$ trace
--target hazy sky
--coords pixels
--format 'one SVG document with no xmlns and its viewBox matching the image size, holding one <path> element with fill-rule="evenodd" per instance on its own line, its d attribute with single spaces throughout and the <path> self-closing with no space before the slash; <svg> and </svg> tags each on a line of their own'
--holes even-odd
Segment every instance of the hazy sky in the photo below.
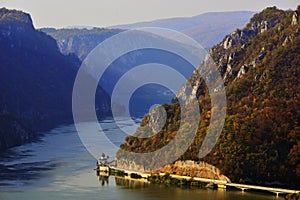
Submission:
<svg viewBox="0 0 300 200">
<path fill-rule="evenodd" d="M 221 0 L 0 0 L 0 7 L 12 8 L 22 10 L 28 12 L 32 15 L 33 20 L 36 27 L 62 27 L 76 25 L 82 25 L 103 27 L 113 25 L 151 20 L 156 19 L 185 16 L 192 16 L 207 12 L 222 11 L 233 11 L 242 10 L 259 11 L 266 7 L 275 5 L 282 9 L 296 9 L 298 3 L 300 4 L 299 0 Z"/>
</svg>

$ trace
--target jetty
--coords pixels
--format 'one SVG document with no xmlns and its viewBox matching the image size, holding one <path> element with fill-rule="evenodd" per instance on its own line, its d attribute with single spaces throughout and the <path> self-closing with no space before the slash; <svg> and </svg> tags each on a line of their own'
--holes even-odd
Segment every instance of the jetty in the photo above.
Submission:
<svg viewBox="0 0 300 200">
<path fill-rule="evenodd" d="M 275 193 L 278 198 L 279 194 L 299 194 L 300 192 L 299 190 L 294 190 L 278 188 L 268 187 L 261 186 L 249 185 L 244 184 L 230 183 L 226 183 L 226 186 L 233 187 L 240 189 L 243 192 L 250 189 L 255 190 L 267 191 L 273 193 Z"/>
<path fill-rule="evenodd" d="M 268 192 L 276 194 L 277 198 L 280 194 L 300 194 L 300 190 L 296 190 L 279 188 L 260 186 L 244 184 L 234 183 L 228 182 L 224 180 L 219 180 L 204 178 L 194 177 L 188 176 L 184 176 L 173 174 L 168 174 L 169 177 L 174 179 L 181 180 L 191 181 L 195 182 L 211 184 L 215 185 L 218 189 L 235 188 L 240 190 L 244 193 L 246 190 L 250 190 L 263 191 Z M 100 175 L 106 173 L 104 174 L 109 173 L 110 175 L 114 175 L 123 174 L 124 176 L 136 179 L 147 180 L 154 174 L 149 173 L 129 170 L 119 168 L 113 165 L 111 165 L 107 162 L 108 156 L 106 157 L 103 153 L 101 157 L 98 161 L 96 170 L 98 175 L 100 171 Z M 158 173 L 160 174 L 155 174 L 156 175 L 160 176 L 164 176 L 167 174 L 163 173 Z"/>
<path fill-rule="evenodd" d="M 279 188 L 268 187 L 252 185 L 234 183 L 226 182 L 228 181 L 210 179 L 204 178 L 186 176 L 182 176 L 174 174 L 170 174 L 169 176 L 176 179 L 183 180 L 181 179 L 197 181 L 199 182 L 211 184 L 211 183 L 216 184 L 218 188 L 222 189 L 226 189 L 227 187 L 231 188 L 235 188 L 239 189 L 243 192 L 245 192 L 245 190 L 256 190 L 265 191 L 276 194 L 276 196 L 279 196 L 279 194 L 299 194 L 300 190 L 295 190 Z M 131 174 L 136 174 L 140 176 L 145 179 L 148 179 L 151 175 L 150 173 L 140 172 L 123 169 L 118 168 L 111 165 L 110 170 L 115 172 L 116 174 L 119 170 L 120 171 L 126 174 L 130 177 Z M 165 175 L 164 173 L 160 173 L 161 176 Z"/>
</svg>

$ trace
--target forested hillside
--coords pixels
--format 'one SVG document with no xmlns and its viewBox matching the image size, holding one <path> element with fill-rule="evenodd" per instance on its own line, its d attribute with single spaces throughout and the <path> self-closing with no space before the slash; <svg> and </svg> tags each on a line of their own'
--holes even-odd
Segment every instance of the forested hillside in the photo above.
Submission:
<svg viewBox="0 0 300 200">
<path fill-rule="evenodd" d="M 300 180 L 300 69 L 300 24 L 299 20 L 300 10 L 300 5 L 296 11 L 286 11 L 280 10 L 275 7 L 270 7 L 255 15 L 244 29 L 235 31 L 225 37 L 223 41 L 210 50 L 210 54 L 217 66 L 222 76 L 226 86 L 227 100 L 227 116 L 221 136 L 212 151 L 202 160 L 217 167 L 234 182 L 238 182 L 265 185 L 282 185 L 299 188 Z M 132 136 L 128 137 L 121 148 L 133 152 L 153 152 L 169 143 L 176 135 L 180 122 L 180 107 L 178 103 L 164 106 L 167 112 L 167 123 L 159 133 L 152 137 L 143 139 Z M 179 159 L 183 160 L 199 160 L 199 150 L 207 131 L 211 114 L 211 103 L 207 88 L 202 78 L 194 74 L 188 81 L 197 91 L 197 96 L 201 113 L 201 117 L 197 134 L 192 145 Z M 150 117 L 146 115 L 141 126 L 147 126 Z M 178 92 L 178 98 L 182 98 L 185 94 Z M 118 159 L 122 159 L 122 154 L 118 153 Z M 151 159 L 143 162 L 151 163 Z M 139 135 L 138 131 L 134 135 Z"/>
<path fill-rule="evenodd" d="M 77 71 L 81 63 L 77 56 L 71 54 L 67 55 L 61 54 L 54 39 L 42 32 L 34 29 L 30 15 L 19 11 L 2 8 L 0 11 L 0 114 L 0 150 L 30 141 L 35 134 L 31 133 L 47 130 L 61 124 L 73 122 L 72 113 L 72 94 L 73 86 Z M 97 99 L 99 99 L 97 106 L 104 109 L 100 111 L 104 114 L 108 112 L 110 108 L 108 99 L 108 95 L 99 88 Z"/>
</svg>

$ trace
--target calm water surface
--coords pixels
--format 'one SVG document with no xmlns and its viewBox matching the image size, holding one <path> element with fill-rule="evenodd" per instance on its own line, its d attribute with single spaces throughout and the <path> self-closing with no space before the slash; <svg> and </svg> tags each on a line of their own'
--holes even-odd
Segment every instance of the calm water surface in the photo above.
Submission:
<svg viewBox="0 0 300 200">
<path fill-rule="evenodd" d="M 0 200 L 15 200 L 40 199 L 44 200 L 61 199 L 67 200 L 82 199 L 125 200 L 139 200 L 143 199 L 150 200 L 161 200 L 165 199 L 178 200 L 185 199 L 191 200 L 195 199 L 220 200 L 249 200 L 278 199 L 282 200 L 283 198 L 276 198 L 275 195 L 269 194 L 252 193 L 246 192 L 242 194 L 240 191 L 209 190 L 196 188 L 191 189 L 174 187 L 172 186 L 154 185 L 146 183 L 109 177 L 108 182 L 99 181 L 94 171 L 96 160 L 86 150 L 82 144 L 75 130 L 74 124 L 57 128 L 49 132 L 37 142 L 12 149 L 0 155 Z M 102 123 L 112 134 L 116 129 L 115 125 L 108 120 Z M 95 125 L 93 124 L 85 124 L 86 129 Z M 105 142 L 103 142 L 104 147 L 105 149 Z"/>
</svg>

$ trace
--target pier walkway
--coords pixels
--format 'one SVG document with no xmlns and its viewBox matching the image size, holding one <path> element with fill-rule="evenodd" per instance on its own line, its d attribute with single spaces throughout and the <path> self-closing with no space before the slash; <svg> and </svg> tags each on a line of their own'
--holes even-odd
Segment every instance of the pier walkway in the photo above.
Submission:
<svg viewBox="0 0 300 200">
<path fill-rule="evenodd" d="M 266 191 L 274 193 L 278 196 L 280 194 L 289 194 L 298 193 L 299 195 L 300 191 L 298 190 L 294 190 L 278 188 L 267 187 L 251 185 L 242 184 L 232 183 L 226 183 L 226 186 L 238 188 L 242 190 L 242 192 L 243 192 L 248 189 L 250 189 Z"/>
<path fill-rule="evenodd" d="M 276 194 L 276 196 L 279 196 L 279 194 L 292 194 L 296 193 L 299 194 L 300 190 L 295 190 L 278 188 L 259 186 L 243 184 L 231 183 L 221 180 L 216 180 L 204 178 L 193 177 L 187 176 L 183 176 L 172 174 L 170 174 L 170 177 L 178 179 L 185 179 L 187 180 L 192 179 L 196 181 L 207 183 L 212 183 L 218 185 L 218 187 L 222 188 L 226 188 L 226 186 L 241 189 L 242 191 L 243 192 L 250 189 L 255 190 L 267 191 Z M 137 174 L 147 179 L 152 174 L 148 173 L 140 172 L 127 170 L 118 168 L 113 166 L 110 166 L 111 169 L 115 171 L 121 171 L 128 174 Z"/>
</svg>

